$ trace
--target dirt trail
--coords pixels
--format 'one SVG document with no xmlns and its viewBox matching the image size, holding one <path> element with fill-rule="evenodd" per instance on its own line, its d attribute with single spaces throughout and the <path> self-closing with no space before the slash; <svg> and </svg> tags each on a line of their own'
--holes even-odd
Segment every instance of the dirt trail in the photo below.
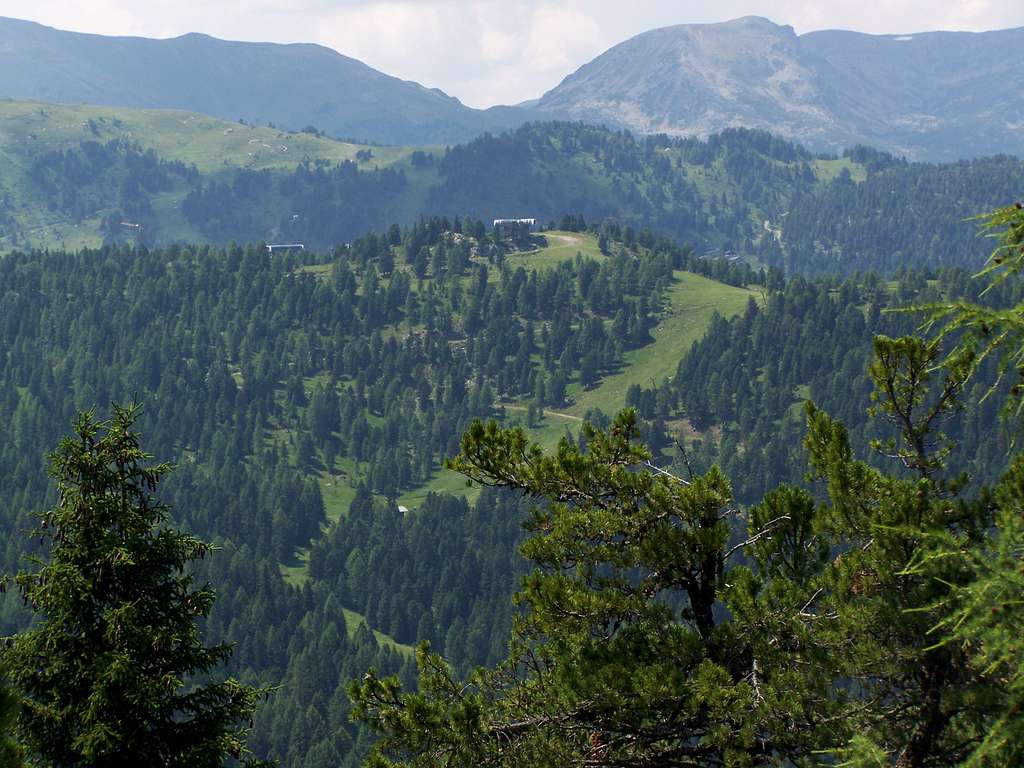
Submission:
<svg viewBox="0 0 1024 768">
<path fill-rule="evenodd" d="M 543 411 L 544 416 L 551 416 L 573 421 L 576 422 L 580 422 L 584 421 L 581 417 L 570 414 L 555 411 L 545 408 Z M 527 412 L 528 408 L 526 406 L 510 404 L 502 404 L 505 410 L 508 410 L 520 412 Z"/>
<path fill-rule="evenodd" d="M 577 245 L 581 244 L 582 240 L 579 236 L 544 233 L 544 235 L 549 241 L 553 240 L 563 245 Z"/>
</svg>

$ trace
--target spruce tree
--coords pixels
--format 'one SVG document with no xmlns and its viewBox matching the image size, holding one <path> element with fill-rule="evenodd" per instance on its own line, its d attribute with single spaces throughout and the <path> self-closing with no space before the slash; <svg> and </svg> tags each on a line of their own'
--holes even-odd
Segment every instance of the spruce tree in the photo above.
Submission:
<svg viewBox="0 0 1024 768">
<path fill-rule="evenodd" d="M 209 614 L 215 597 L 210 585 L 196 586 L 189 565 L 209 553 L 210 545 L 167 525 L 169 509 L 153 495 L 170 465 L 152 464 L 132 429 L 138 408 L 114 406 L 112 419 L 99 423 L 90 412 L 78 414 L 73 435 L 62 440 L 50 463 L 58 485 L 59 502 L 41 515 L 37 535 L 48 547 L 47 557 L 34 560 L 34 569 L 20 571 L 15 579 L 24 600 L 38 614 L 35 626 L 11 639 L 1 658 L 22 701 L 17 733 L 29 753 L 43 762 L 66 766 L 220 766 L 229 758 L 242 758 L 249 721 L 263 692 L 231 680 L 212 680 L 216 667 L 232 655 L 229 645 L 205 646 L 197 622 Z"/>
</svg>

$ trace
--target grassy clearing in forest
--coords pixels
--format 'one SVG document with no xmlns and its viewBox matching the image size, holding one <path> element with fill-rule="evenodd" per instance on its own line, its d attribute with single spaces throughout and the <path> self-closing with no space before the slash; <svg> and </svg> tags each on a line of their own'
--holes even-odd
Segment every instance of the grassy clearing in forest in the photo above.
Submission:
<svg viewBox="0 0 1024 768">
<path fill-rule="evenodd" d="M 415 647 L 398 642 L 388 634 L 372 628 L 362 614 L 343 606 L 347 637 L 352 640 L 360 625 L 364 623 L 370 628 L 378 644 L 388 646 L 405 657 L 412 657 L 415 653 Z M 294 587 L 301 587 L 308 579 L 308 550 L 302 550 L 297 554 L 295 563 L 287 565 L 281 565 L 280 570 L 285 581 Z"/>
<path fill-rule="evenodd" d="M 861 182 L 867 179 L 867 170 L 865 166 L 861 165 L 846 157 L 834 159 L 815 159 L 812 163 L 817 179 L 823 183 L 827 183 L 838 177 L 844 168 L 850 172 L 851 178 L 854 182 Z"/>
<path fill-rule="evenodd" d="M 450 470 L 439 468 L 434 473 L 431 478 L 425 485 L 407 492 L 398 497 L 397 504 L 413 510 L 421 506 L 429 493 L 443 493 L 467 498 L 470 503 L 474 503 L 481 492 L 479 487 L 468 487 L 464 476 Z"/>
<path fill-rule="evenodd" d="M 540 234 L 548 241 L 545 246 L 535 250 L 511 254 L 506 257 L 506 262 L 513 270 L 522 267 L 528 271 L 552 268 L 564 261 L 574 259 L 578 252 L 600 261 L 606 258 L 600 251 L 597 238 L 594 234 L 560 231 L 549 231 Z"/>
<path fill-rule="evenodd" d="M 652 331 L 653 342 L 645 346 L 625 352 L 625 364 L 621 371 L 605 378 L 593 389 L 584 391 L 575 383 L 569 386 L 569 394 L 573 401 L 572 405 L 564 410 L 567 414 L 582 417 L 590 408 L 599 408 L 610 417 L 624 406 L 626 390 L 633 384 L 648 388 L 674 376 L 679 362 L 694 342 L 702 337 L 714 312 L 729 317 L 742 312 L 750 297 L 760 298 L 757 292 L 724 284 L 690 272 L 676 271 L 674 283 L 667 292 L 668 307 L 665 314 Z"/>
<path fill-rule="evenodd" d="M 383 632 L 373 629 L 373 634 L 379 645 L 389 646 L 394 650 L 406 657 L 411 657 L 415 655 L 415 649 L 413 646 L 397 642 L 389 635 Z M 360 624 L 365 623 L 369 626 L 362 614 L 343 607 L 343 611 L 346 625 L 346 633 L 349 639 L 353 637 L 358 629 Z"/>
</svg>

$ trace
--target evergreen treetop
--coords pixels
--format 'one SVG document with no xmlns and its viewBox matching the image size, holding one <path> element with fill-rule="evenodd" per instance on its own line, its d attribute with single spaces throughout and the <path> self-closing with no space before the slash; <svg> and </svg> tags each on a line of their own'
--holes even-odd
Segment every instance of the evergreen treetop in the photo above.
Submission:
<svg viewBox="0 0 1024 768">
<path fill-rule="evenodd" d="M 12 638 L 1 657 L 23 702 L 16 732 L 29 753 L 52 764 L 72 766 L 220 766 L 229 758 L 242 757 L 248 722 L 263 692 L 230 680 L 212 681 L 209 677 L 232 653 L 228 645 L 205 646 L 197 622 L 208 614 L 216 597 L 210 585 L 195 586 L 188 565 L 211 551 L 207 543 L 167 525 L 169 509 L 153 495 L 170 465 L 151 463 L 132 427 L 138 408 L 114 406 L 111 420 L 98 422 L 90 412 L 79 414 L 73 436 L 64 438 L 51 458 L 51 470 L 58 483 L 59 502 L 41 515 L 36 535 L 49 544 L 48 558 L 34 558 L 35 568 L 19 572 L 15 580 L 23 598 L 38 614 L 37 626 Z"/>
</svg>

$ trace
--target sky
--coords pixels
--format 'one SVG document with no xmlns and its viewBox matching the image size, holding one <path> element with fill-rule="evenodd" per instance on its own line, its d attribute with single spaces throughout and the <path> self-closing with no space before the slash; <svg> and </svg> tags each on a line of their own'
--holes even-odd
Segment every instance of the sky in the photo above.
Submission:
<svg viewBox="0 0 1024 768">
<path fill-rule="evenodd" d="M 615 44 L 647 30 L 672 24 L 717 22 L 754 14 L 794 27 L 799 34 L 819 29 L 848 29 L 877 34 L 899 34 L 938 30 L 980 31 L 1024 26 L 1024 0 L 716 0 L 511 0 L 0 0 L 0 16 L 28 19 L 62 29 L 111 35 L 133 35 L 164 38 L 195 31 L 233 40 L 320 43 L 392 75 L 441 89 L 473 107 L 515 103 L 540 96 L 577 68 Z"/>
</svg>

